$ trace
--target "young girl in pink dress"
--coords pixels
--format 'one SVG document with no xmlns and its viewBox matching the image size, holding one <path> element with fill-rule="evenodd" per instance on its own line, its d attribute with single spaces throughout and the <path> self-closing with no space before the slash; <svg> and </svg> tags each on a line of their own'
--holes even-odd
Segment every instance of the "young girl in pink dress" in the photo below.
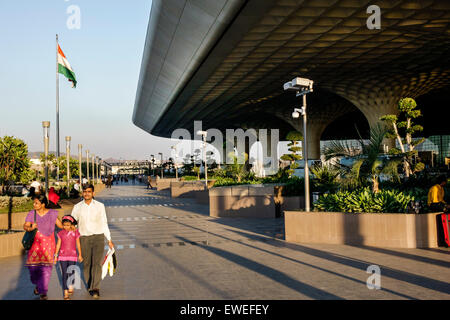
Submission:
<svg viewBox="0 0 450 320">
<path fill-rule="evenodd" d="M 77 261 L 82 262 L 83 260 L 81 253 L 81 249 L 79 237 L 80 237 L 80 232 L 74 227 L 77 223 L 75 219 L 69 215 L 65 215 L 62 219 L 63 230 L 57 233 L 58 241 L 56 245 L 55 262 L 56 265 L 56 258 L 60 263 L 62 275 L 62 280 L 64 292 L 64 300 L 69 300 L 72 293 L 73 295 L 73 287 L 68 284 L 69 277 L 73 274 L 73 271 L 67 269 L 71 266 L 76 265 Z M 77 253 L 77 248 L 78 250 L 78 256 Z"/>
</svg>

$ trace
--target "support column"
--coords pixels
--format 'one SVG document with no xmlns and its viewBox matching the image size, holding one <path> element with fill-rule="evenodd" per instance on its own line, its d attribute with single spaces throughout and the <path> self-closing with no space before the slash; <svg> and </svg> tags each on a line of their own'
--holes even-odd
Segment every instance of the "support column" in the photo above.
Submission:
<svg viewBox="0 0 450 320">
<path fill-rule="evenodd" d="M 323 132 L 328 124 L 328 123 L 319 122 L 313 121 L 308 121 L 307 126 L 307 132 L 308 154 L 308 160 L 320 160 L 321 151 L 320 148 L 320 139 Z M 303 132 L 303 125 L 299 120 L 291 123 L 294 127 L 296 131 Z"/>
</svg>

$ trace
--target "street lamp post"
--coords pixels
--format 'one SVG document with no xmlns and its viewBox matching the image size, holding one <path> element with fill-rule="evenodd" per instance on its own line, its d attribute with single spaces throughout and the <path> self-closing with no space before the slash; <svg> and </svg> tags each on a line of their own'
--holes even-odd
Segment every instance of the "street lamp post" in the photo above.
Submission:
<svg viewBox="0 0 450 320">
<path fill-rule="evenodd" d="M 80 184 L 79 182 L 80 188 L 79 192 L 80 191 L 82 187 L 82 145 L 80 144 L 78 144 L 78 152 L 79 170 L 79 178 Z"/>
<path fill-rule="evenodd" d="M 208 189 L 208 185 L 207 170 L 206 152 L 206 147 L 207 141 L 206 143 L 207 135 L 207 131 L 198 131 L 197 133 L 198 135 L 202 135 L 203 147 L 204 168 L 205 174 L 205 181 L 206 189 Z"/>
<path fill-rule="evenodd" d="M 67 196 L 70 197 L 70 177 L 71 179 L 70 172 L 70 144 L 71 138 L 70 136 L 66 136 L 65 138 L 66 142 L 66 161 L 67 185 Z"/>
<path fill-rule="evenodd" d="M 48 121 L 43 121 L 42 124 L 43 128 L 44 144 L 45 167 L 45 192 L 48 199 L 49 182 L 48 171 L 48 162 L 49 142 L 49 132 L 50 122 Z"/>
<path fill-rule="evenodd" d="M 95 156 L 96 155 L 92 154 L 91 161 L 92 177 L 92 183 L 95 184 Z"/>
<path fill-rule="evenodd" d="M 172 146 L 171 149 L 173 149 L 175 152 L 175 160 L 174 164 L 176 176 L 177 181 L 178 179 L 178 175 L 177 160 L 177 150 L 176 146 Z"/>
<path fill-rule="evenodd" d="M 96 176 L 95 174 L 96 178 L 96 182 L 98 185 L 99 181 L 99 158 L 97 155 L 95 158 L 95 162 Z"/>
<path fill-rule="evenodd" d="M 303 143 L 302 145 L 304 157 L 304 169 L 305 191 L 305 211 L 310 213 L 310 203 L 309 180 L 308 151 L 307 134 L 307 113 L 306 94 L 313 92 L 313 85 L 314 81 L 308 79 L 302 78 L 297 77 L 291 81 L 284 84 L 284 90 L 292 90 L 296 91 L 296 97 L 303 96 L 303 105 L 301 109 L 295 108 L 292 114 L 292 118 L 299 118 L 301 113 L 303 117 Z"/>
<path fill-rule="evenodd" d="M 100 182 L 102 179 L 102 165 L 103 161 L 99 156 L 97 161 L 98 171 L 98 178 Z"/>
<path fill-rule="evenodd" d="M 157 153 L 161 155 L 161 178 L 163 178 L 163 153 Z"/>
<path fill-rule="evenodd" d="M 90 182 L 89 167 L 89 150 L 86 150 L 86 163 L 87 173 L 86 177 L 89 184 Z"/>
<path fill-rule="evenodd" d="M 155 175 L 155 160 L 154 155 L 151 155 L 152 159 L 151 158 L 153 173 L 153 178 Z"/>
</svg>

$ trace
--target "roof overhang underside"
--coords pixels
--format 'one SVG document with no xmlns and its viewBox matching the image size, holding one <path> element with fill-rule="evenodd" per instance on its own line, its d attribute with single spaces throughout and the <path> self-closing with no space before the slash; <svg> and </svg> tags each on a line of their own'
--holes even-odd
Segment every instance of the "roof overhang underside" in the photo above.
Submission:
<svg viewBox="0 0 450 320">
<path fill-rule="evenodd" d="M 447 87 L 450 76 L 450 2 L 437 0 L 416 0 L 376 1 L 354 0 L 153 0 L 132 122 L 153 135 L 169 137 L 176 128 L 193 129 L 194 120 L 203 120 L 203 129 L 214 128 L 222 129 L 239 127 L 268 128 L 283 126 L 289 129 L 289 118 L 295 103 L 295 95 L 283 92 L 282 84 L 299 75 L 315 80 L 314 102 L 307 105 L 316 109 L 317 118 L 342 116 L 346 112 L 354 112 L 364 101 L 385 95 L 387 99 L 405 96 L 418 97 L 432 90 Z M 381 30 L 367 29 L 368 6 L 374 4 L 381 8 Z M 314 113 L 310 119 L 314 122 Z"/>
</svg>

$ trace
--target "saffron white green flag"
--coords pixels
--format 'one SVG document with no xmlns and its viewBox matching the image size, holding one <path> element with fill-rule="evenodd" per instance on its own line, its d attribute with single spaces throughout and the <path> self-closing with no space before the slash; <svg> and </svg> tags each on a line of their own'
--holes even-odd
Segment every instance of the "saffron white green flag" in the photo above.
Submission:
<svg viewBox="0 0 450 320">
<path fill-rule="evenodd" d="M 75 74 L 72 69 L 69 63 L 59 45 L 58 46 L 58 72 L 64 75 L 68 80 L 68 81 L 72 82 L 72 88 L 75 88 L 77 83 L 75 76 Z"/>
</svg>

